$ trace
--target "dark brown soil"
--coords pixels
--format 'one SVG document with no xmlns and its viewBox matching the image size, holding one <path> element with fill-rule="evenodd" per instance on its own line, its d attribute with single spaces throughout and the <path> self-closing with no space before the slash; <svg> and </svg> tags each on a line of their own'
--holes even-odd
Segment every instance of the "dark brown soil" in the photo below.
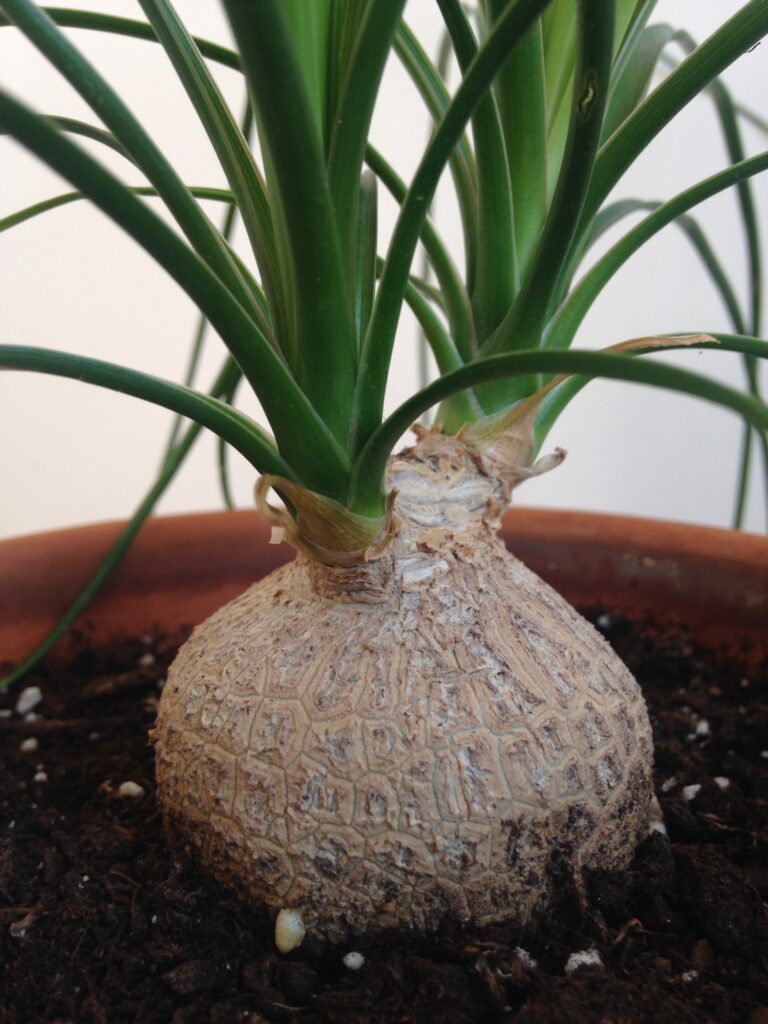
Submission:
<svg viewBox="0 0 768 1024">
<path fill-rule="evenodd" d="M 161 636 L 120 642 L 109 650 L 84 650 L 67 669 L 44 669 L 26 682 L 44 691 L 36 720 L 0 716 L 0 1022 L 9 1022 L 289 1022 L 337 1024 L 514 1021 L 534 1024 L 768 1022 L 768 666 L 760 673 L 693 647 L 682 631 L 630 627 L 602 616 L 597 621 L 640 680 L 649 701 L 656 740 L 657 789 L 670 838 L 657 831 L 645 839 L 628 871 L 588 876 L 586 906 L 565 878 L 542 927 L 521 932 L 510 927 L 442 934 L 428 941 L 401 936 L 355 943 L 366 962 L 354 972 L 341 959 L 350 951 L 308 939 L 297 953 L 283 958 L 274 951 L 270 924 L 167 850 L 154 799 L 152 750 L 145 741 L 174 644 Z M 603 965 L 564 972 L 571 953 L 596 948 Z M 120 796 L 119 786 L 128 780 L 143 787 L 144 796 Z M 38 749 L 24 752 L 21 742 L 36 737 Z"/>
</svg>

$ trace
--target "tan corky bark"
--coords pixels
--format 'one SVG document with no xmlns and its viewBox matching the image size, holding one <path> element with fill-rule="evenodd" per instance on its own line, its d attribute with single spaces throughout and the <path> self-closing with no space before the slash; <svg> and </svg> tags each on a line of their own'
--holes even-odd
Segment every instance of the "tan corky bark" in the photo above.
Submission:
<svg viewBox="0 0 768 1024">
<path fill-rule="evenodd" d="M 200 625 L 178 655 L 164 689 L 156 732 L 158 791 L 170 831 L 189 845 L 211 872 L 249 902 L 301 909 L 308 927 L 338 939 L 360 930 L 398 925 L 434 930 L 446 916 L 485 923 L 505 918 L 526 920 L 541 906 L 555 862 L 612 868 L 626 863 L 647 827 L 651 789 L 651 731 L 639 686 L 600 635 L 559 596 L 507 552 L 495 532 L 508 496 L 505 486 L 460 441 L 429 433 L 410 451 L 392 459 L 388 481 L 396 490 L 396 535 L 382 558 L 353 568 L 325 567 L 299 556 Z"/>
</svg>

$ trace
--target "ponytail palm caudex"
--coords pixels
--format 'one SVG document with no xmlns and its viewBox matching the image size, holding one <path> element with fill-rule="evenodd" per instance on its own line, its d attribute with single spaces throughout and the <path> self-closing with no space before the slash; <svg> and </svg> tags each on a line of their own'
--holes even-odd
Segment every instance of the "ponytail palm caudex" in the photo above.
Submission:
<svg viewBox="0 0 768 1024">
<path fill-rule="evenodd" d="M 545 897 L 555 862 L 610 867 L 625 863 L 648 824 L 652 741 L 645 707 L 635 682 L 594 630 L 502 548 L 495 531 L 515 485 L 563 458 L 538 454 L 553 420 L 590 377 L 602 376 L 680 390 L 734 409 L 765 452 L 768 410 L 758 394 L 760 266 L 749 178 L 768 167 L 768 154 L 744 156 L 735 109 L 716 76 L 768 32 L 768 2 L 751 0 L 648 94 L 651 75 L 670 33 L 649 24 L 652 0 L 483 0 L 474 23 L 457 0 L 436 0 L 462 77 L 453 96 L 402 18 L 405 0 L 224 0 L 236 50 L 191 37 L 169 0 L 139 0 L 146 20 L 0 0 L 2 23 L 23 32 L 91 106 L 102 127 L 32 110 L 9 91 L 0 92 L 0 126 L 72 183 L 74 190 L 0 221 L 6 229 L 75 199 L 88 198 L 131 235 L 188 294 L 228 347 L 227 359 L 210 394 L 98 360 L 8 344 L 0 345 L 0 366 L 69 376 L 159 403 L 198 425 L 175 433 L 154 496 L 167 484 L 202 424 L 244 455 L 258 472 L 257 503 L 298 552 L 295 560 L 199 626 L 170 671 L 155 732 L 159 794 L 170 833 L 187 841 L 211 870 L 251 901 L 301 909 L 307 922 L 332 934 L 398 923 L 431 930 L 443 919 L 529 918 Z M 588 309 L 620 266 L 662 228 L 675 221 L 686 229 L 727 303 L 735 333 L 635 339 L 599 354 L 570 347 Z M 188 188 L 122 99 L 68 40 L 67 27 L 105 31 L 162 45 L 217 153 L 228 189 Z M 664 203 L 606 201 L 624 172 L 677 112 L 707 88 L 715 89 L 733 163 Z M 408 186 L 368 140 L 384 64 L 394 50 L 434 116 L 434 131 Z M 738 189 L 752 264 L 750 310 L 743 313 L 724 269 L 689 211 L 731 186 Z M 440 376 L 385 418 L 384 396 L 398 321 L 408 302 L 436 356 Z M 716 345 L 743 355 L 750 385 L 744 393 L 692 372 L 636 357 L 661 346 Z M 460 270 L 428 213 L 445 170 L 453 175 L 464 234 L 464 265 Z M 210 68 L 217 62 L 243 73 L 257 134 L 259 159 L 222 97 Z M 197 202 L 203 197 L 228 203 L 242 219 L 256 269 L 253 273 Z M 143 179 L 130 188 L 80 147 L 78 134 L 117 150 Z M 584 273 L 580 268 L 591 243 L 624 215 L 640 210 L 647 214 Z M 377 188 L 384 186 L 401 206 L 387 247 L 378 245 Z M 258 395 L 274 437 L 231 404 L 241 379 Z M 436 426 L 418 429 L 416 446 L 393 457 L 398 439 L 423 412 L 437 405 Z M 422 243 L 435 284 L 412 273 L 418 243 Z M 284 510 L 266 503 L 270 487 L 283 498 Z M 173 226 L 151 207 L 163 202 Z"/>
</svg>

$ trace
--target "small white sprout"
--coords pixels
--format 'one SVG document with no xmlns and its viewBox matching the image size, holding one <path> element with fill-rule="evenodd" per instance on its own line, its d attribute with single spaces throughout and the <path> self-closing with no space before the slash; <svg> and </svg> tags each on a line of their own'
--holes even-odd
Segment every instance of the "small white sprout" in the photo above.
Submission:
<svg viewBox="0 0 768 1024">
<path fill-rule="evenodd" d="M 139 798 L 144 796 L 145 792 L 144 788 L 135 782 L 129 780 L 120 784 L 118 792 L 121 797 L 134 798 Z"/>
<path fill-rule="evenodd" d="M 343 956 L 343 963 L 349 970 L 356 971 L 361 969 L 365 962 L 365 958 L 360 952 L 352 951 Z"/>
<path fill-rule="evenodd" d="M 603 965 L 600 955 L 597 949 L 592 948 L 588 950 L 580 950 L 570 955 L 565 965 L 565 973 L 569 975 L 573 973 L 581 967 L 602 967 Z"/>
<path fill-rule="evenodd" d="M 718 776 L 714 777 L 714 781 L 718 787 L 722 790 L 726 790 L 730 785 L 730 780 L 728 777 Z"/>
<path fill-rule="evenodd" d="M 538 966 L 537 961 L 528 951 L 521 947 L 516 947 L 514 952 L 517 959 L 527 970 L 533 970 Z"/>
<path fill-rule="evenodd" d="M 33 778 L 35 782 L 40 783 L 46 783 L 48 780 L 47 772 L 43 771 L 37 771 Z"/>
<path fill-rule="evenodd" d="M 40 704 L 43 699 L 43 695 L 39 687 L 35 686 L 24 688 L 19 696 L 16 706 L 16 713 L 22 716 Z"/>
<path fill-rule="evenodd" d="M 698 970 L 690 970 L 685 972 L 681 976 L 682 980 L 687 983 L 694 981 L 698 978 Z"/>
<path fill-rule="evenodd" d="M 25 753 L 37 752 L 40 743 L 36 737 L 28 737 L 21 742 L 20 746 L 20 750 Z"/>
<path fill-rule="evenodd" d="M 689 802 L 695 799 L 702 788 L 700 784 L 694 784 L 683 787 L 683 795 L 685 800 Z"/>
<path fill-rule="evenodd" d="M 702 737 L 710 735 L 711 730 L 709 722 L 705 719 L 700 719 L 697 723 L 695 729 L 696 736 Z"/>
<path fill-rule="evenodd" d="M 305 936 L 306 931 L 301 913 L 298 909 L 283 908 L 278 913 L 275 924 L 275 943 L 280 953 L 288 953 L 300 946 Z"/>
</svg>

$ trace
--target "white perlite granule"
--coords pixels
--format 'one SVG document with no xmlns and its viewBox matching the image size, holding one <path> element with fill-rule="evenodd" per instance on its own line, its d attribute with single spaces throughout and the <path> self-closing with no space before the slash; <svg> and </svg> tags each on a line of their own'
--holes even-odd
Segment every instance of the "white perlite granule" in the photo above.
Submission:
<svg viewBox="0 0 768 1024">
<path fill-rule="evenodd" d="M 537 967 L 537 961 L 529 952 L 521 947 L 517 947 L 514 951 L 518 960 L 526 969 L 533 970 Z"/>
<path fill-rule="evenodd" d="M 20 746 L 20 750 L 25 753 L 37 752 L 40 743 L 36 737 L 28 737 L 21 742 Z"/>
<path fill-rule="evenodd" d="M 696 798 L 702 787 L 700 784 L 694 784 L 683 787 L 683 795 L 685 800 L 690 802 Z"/>
<path fill-rule="evenodd" d="M 118 790 L 121 797 L 138 798 L 143 797 L 145 792 L 142 786 L 131 780 L 121 783 Z"/>
<path fill-rule="evenodd" d="M 361 969 L 365 962 L 365 958 L 360 952 L 352 951 L 343 956 L 343 963 L 349 970 L 356 971 Z"/>
<path fill-rule="evenodd" d="M 19 696 L 16 706 L 16 713 L 23 716 L 42 702 L 43 698 L 40 688 L 36 686 L 32 686 L 24 689 Z"/>
<path fill-rule="evenodd" d="M 565 965 L 565 973 L 569 975 L 581 967 L 602 967 L 603 965 L 600 955 L 597 949 L 591 949 L 578 951 L 570 955 Z"/>
</svg>

